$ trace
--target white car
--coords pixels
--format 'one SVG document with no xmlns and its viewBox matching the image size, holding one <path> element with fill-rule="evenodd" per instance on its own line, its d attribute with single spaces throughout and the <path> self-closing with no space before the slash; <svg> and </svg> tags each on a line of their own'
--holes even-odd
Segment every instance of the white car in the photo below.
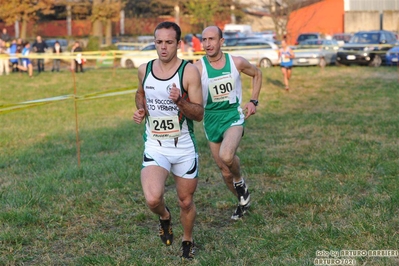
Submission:
<svg viewBox="0 0 399 266">
<path fill-rule="evenodd" d="M 142 48 L 141 50 L 137 51 L 133 51 L 122 56 L 121 59 L 121 67 L 124 68 L 137 68 L 142 64 L 149 62 L 150 60 L 155 59 L 158 57 L 156 49 L 154 43 L 150 43 Z"/>
<path fill-rule="evenodd" d="M 155 43 L 152 43 L 145 45 L 142 49 L 135 51 L 126 54 L 121 57 L 121 67 L 124 68 L 137 68 L 142 64 L 146 63 L 154 59 L 158 58 L 158 55 L 156 50 Z M 178 57 L 183 59 L 187 59 L 188 58 L 184 57 L 179 48 L 178 53 Z"/>
<path fill-rule="evenodd" d="M 261 38 L 250 38 L 252 39 L 241 40 L 237 41 L 234 46 L 224 46 L 222 50 L 234 56 L 241 56 L 246 59 L 251 63 L 263 68 L 271 67 L 279 64 L 278 51 L 278 46 L 274 42 L 265 40 Z"/>
</svg>

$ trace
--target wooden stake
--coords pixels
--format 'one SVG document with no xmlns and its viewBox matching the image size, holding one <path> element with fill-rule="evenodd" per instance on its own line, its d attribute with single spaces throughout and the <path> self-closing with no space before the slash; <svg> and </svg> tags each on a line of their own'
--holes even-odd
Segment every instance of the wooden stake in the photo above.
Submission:
<svg viewBox="0 0 399 266">
<path fill-rule="evenodd" d="M 74 69 L 72 69 L 71 72 L 72 72 L 74 88 L 74 102 L 75 120 L 75 128 L 76 140 L 77 154 L 78 166 L 80 169 L 81 162 L 80 149 L 79 132 L 78 119 L 77 100 L 77 94 L 76 81 L 76 77 Z"/>
</svg>

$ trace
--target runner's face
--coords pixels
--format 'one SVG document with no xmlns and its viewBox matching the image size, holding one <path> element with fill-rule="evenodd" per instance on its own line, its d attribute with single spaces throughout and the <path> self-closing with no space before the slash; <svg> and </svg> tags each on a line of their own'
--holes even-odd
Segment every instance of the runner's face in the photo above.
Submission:
<svg viewBox="0 0 399 266">
<path fill-rule="evenodd" d="M 180 47 L 180 42 L 177 42 L 176 37 L 176 32 L 171 28 L 167 29 L 163 28 L 164 29 L 160 29 L 156 30 L 155 35 L 155 45 L 159 59 L 163 62 L 170 62 L 171 60 L 177 56 L 177 51 Z"/>
<path fill-rule="evenodd" d="M 217 29 L 212 27 L 213 28 L 208 28 L 203 31 L 202 38 L 203 49 L 205 50 L 206 54 L 210 57 L 214 57 L 218 55 L 221 47 L 224 41 L 224 39 L 223 38 L 219 39 L 219 34 Z"/>
</svg>

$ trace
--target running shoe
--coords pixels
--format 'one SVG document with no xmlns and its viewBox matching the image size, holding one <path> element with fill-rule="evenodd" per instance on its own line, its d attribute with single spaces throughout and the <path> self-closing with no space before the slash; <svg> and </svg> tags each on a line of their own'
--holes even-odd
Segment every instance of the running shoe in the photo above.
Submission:
<svg viewBox="0 0 399 266">
<path fill-rule="evenodd" d="M 250 194 L 245 183 L 239 183 L 234 185 L 237 192 L 238 197 L 239 205 L 244 206 L 249 206 L 250 202 Z"/>
<path fill-rule="evenodd" d="M 166 220 L 159 219 L 159 235 L 163 243 L 168 246 L 172 244 L 173 240 L 173 232 L 172 228 L 171 215 L 169 210 L 166 206 L 166 208 L 170 215 L 170 219 Z"/>
<path fill-rule="evenodd" d="M 235 211 L 231 217 L 231 219 L 236 220 L 242 218 L 245 213 L 246 213 L 250 206 L 250 194 L 245 183 L 241 182 L 234 185 L 234 186 L 237 192 L 238 198 L 239 203 Z"/>
<path fill-rule="evenodd" d="M 235 211 L 231 217 L 232 220 L 240 220 L 238 219 L 242 218 L 249 208 L 250 204 L 248 202 L 248 205 L 243 205 L 245 206 L 239 205 L 238 205 Z"/>
<path fill-rule="evenodd" d="M 190 260 L 194 259 L 195 249 L 195 247 L 194 242 L 186 241 L 182 241 L 181 250 L 181 257 L 182 259 L 186 259 Z"/>
</svg>

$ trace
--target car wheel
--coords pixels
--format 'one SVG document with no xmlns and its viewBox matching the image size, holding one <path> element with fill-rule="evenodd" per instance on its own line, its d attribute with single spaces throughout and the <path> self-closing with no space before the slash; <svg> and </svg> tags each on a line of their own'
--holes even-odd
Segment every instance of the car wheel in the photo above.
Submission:
<svg viewBox="0 0 399 266">
<path fill-rule="evenodd" d="M 127 69 L 128 68 L 134 68 L 134 64 L 132 60 L 131 59 L 127 59 L 125 63 Z"/>
<path fill-rule="evenodd" d="M 270 60 L 266 58 L 262 58 L 260 62 L 259 65 L 261 68 L 267 68 L 272 67 L 272 64 Z"/>
<path fill-rule="evenodd" d="M 375 55 L 373 59 L 370 63 L 369 66 L 375 67 L 379 67 L 381 65 L 382 61 L 381 57 L 379 55 Z"/>
</svg>

